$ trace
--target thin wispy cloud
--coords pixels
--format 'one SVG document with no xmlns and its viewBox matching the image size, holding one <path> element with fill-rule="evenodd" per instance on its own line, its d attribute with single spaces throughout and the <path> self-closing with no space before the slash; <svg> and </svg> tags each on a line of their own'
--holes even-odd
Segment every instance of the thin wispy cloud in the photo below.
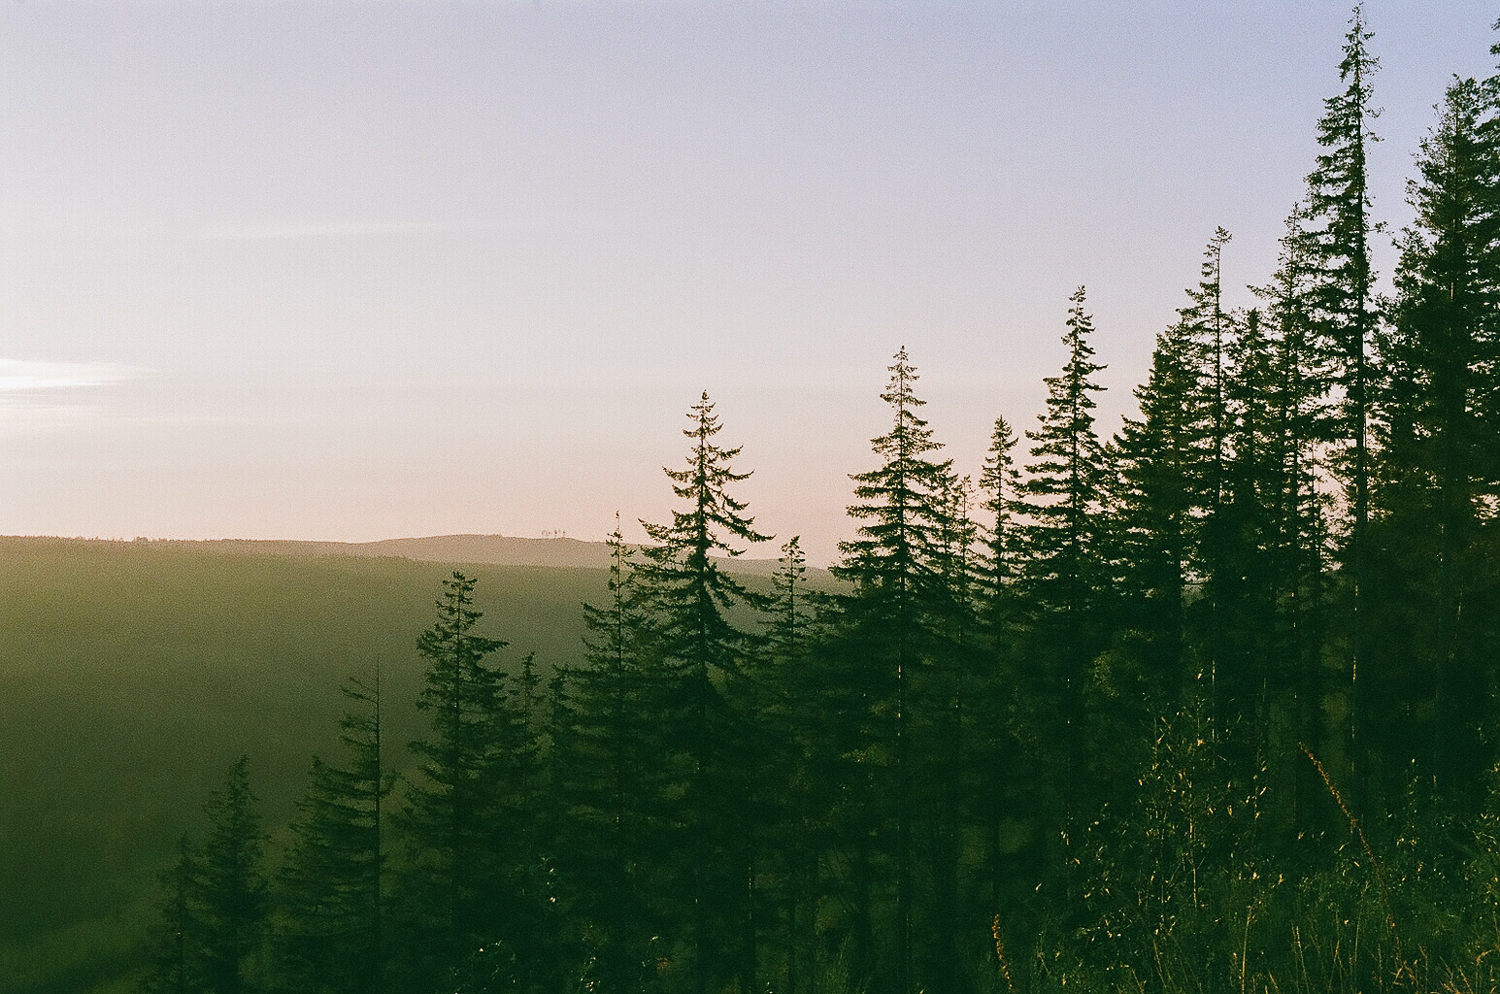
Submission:
<svg viewBox="0 0 1500 994">
<path fill-rule="evenodd" d="M 25 392 L 98 387 L 138 378 L 147 372 L 138 368 L 115 364 L 47 361 L 0 358 L 0 392 Z"/>
<path fill-rule="evenodd" d="M 276 241 L 412 235 L 443 234 L 482 230 L 484 225 L 466 222 L 385 221 L 363 221 L 359 222 L 334 222 L 284 223 L 257 225 L 233 225 L 210 228 L 200 232 L 204 239 L 219 241 Z"/>
</svg>

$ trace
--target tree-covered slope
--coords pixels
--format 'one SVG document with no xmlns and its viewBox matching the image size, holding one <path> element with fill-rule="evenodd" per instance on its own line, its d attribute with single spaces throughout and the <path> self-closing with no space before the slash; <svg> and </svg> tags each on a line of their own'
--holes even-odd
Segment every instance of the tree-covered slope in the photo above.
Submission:
<svg viewBox="0 0 1500 994">
<path fill-rule="evenodd" d="M 333 753 L 344 701 L 338 689 L 346 676 L 381 670 L 387 699 L 391 761 L 408 763 L 404 743 L 421 733 L 415 703 L 424 671 L 415 638 L 430 622 L 434 599 L 454 565 L 397 558 L 257 553 L 253 544 L 114 542 L 0 538 L 0 896 L 0 990 L 88 990 L 93 978 L 69 972 L 74 963 L 105 964 L 136 938 L 159 871 L 182 831 L 199 831 L 201 801 L 239 754 L 249 754 L 255 788 L 273 832 L 286 822 L 305 789 L 310 756 Z M 512 643 L 497 658 L 507 669 L 533 650 L 542 670 L 577 660 L 582 635 L 581 601 L 603 597 L 604 570 L 468 564 L 485 628 Z"/>
</svg>

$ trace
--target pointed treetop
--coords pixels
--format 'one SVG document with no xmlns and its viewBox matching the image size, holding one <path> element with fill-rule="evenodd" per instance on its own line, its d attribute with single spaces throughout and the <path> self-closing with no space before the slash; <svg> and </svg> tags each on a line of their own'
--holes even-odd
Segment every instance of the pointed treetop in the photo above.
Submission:
<svg viewBox="0 0 1500 994">
<path fill-rule="evenodd" d="M 881 394 L 881 399 L 903 411 L 907 408 L 923 406 L 926 402 L 915 395 L 913 385 L 919 378 L 915 368 L 910 362 L 903 344 L 894 357 L 894 364 L 888 367 L 891 377 L 886 391 Z"/>
</svg>

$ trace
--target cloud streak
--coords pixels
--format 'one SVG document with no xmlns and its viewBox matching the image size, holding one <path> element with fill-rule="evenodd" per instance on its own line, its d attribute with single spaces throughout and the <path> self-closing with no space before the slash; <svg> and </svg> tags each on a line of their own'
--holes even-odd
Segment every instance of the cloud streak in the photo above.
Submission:
<svg viewBox="0 0 1500 994">
<path fill-rule="evenodd" d="M 470 223 L 432 222 L 371 221 L 367 222 L 325 222 L 291 223 L 216 227 L 201 231 L 201 237 L 213 241 L 277 241 L 457 233 L 467 231 L 482 230 L 483 226 Z"/>
<path fill-rule="evenodd" d="M 0 392 L 25 392 L 98 387 L 138 378 L 146 373 L 143 369 L 114 364 L 46 361 L 0 358 Z"/>
</svg>

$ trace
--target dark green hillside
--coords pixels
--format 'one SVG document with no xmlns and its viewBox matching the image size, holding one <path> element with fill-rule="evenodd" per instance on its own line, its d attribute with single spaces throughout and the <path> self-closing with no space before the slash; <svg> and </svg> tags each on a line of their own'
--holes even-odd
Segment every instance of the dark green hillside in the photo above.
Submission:
<svg viewBox="0 0 1500 994">
<path fill-rule="evenodd" d="M 137 936 L 139 915 L 178 834 L 196 825 L 201 800 L 235 757 L 246 752 L 269 826 L 280 826 L 303 791 L 311 755 L 333 752 L 344 677 L 383 665 L 394 760 L 419 729 L 414 703 L 423 675 L 414 640 L 431 621 L 434 601 L 453 565 L 393 558 L 269 555 L 188 544 L 0 538 L 0 972 L 0 990 L 88 989 L 93 978 L 67 972 L 70 963 L 107 961 L 116 935 Z M 512 642 L 499 658 L 512 665 L 533 650 L 543 670 L 573 658 L 581 641 L 580 602 L 601 596 L 605 576 L 600 570 L 465 564 L 476 577 L 482 629 Z M 31 973 L 30 959 L 48 966 Z"/>
</svg>

